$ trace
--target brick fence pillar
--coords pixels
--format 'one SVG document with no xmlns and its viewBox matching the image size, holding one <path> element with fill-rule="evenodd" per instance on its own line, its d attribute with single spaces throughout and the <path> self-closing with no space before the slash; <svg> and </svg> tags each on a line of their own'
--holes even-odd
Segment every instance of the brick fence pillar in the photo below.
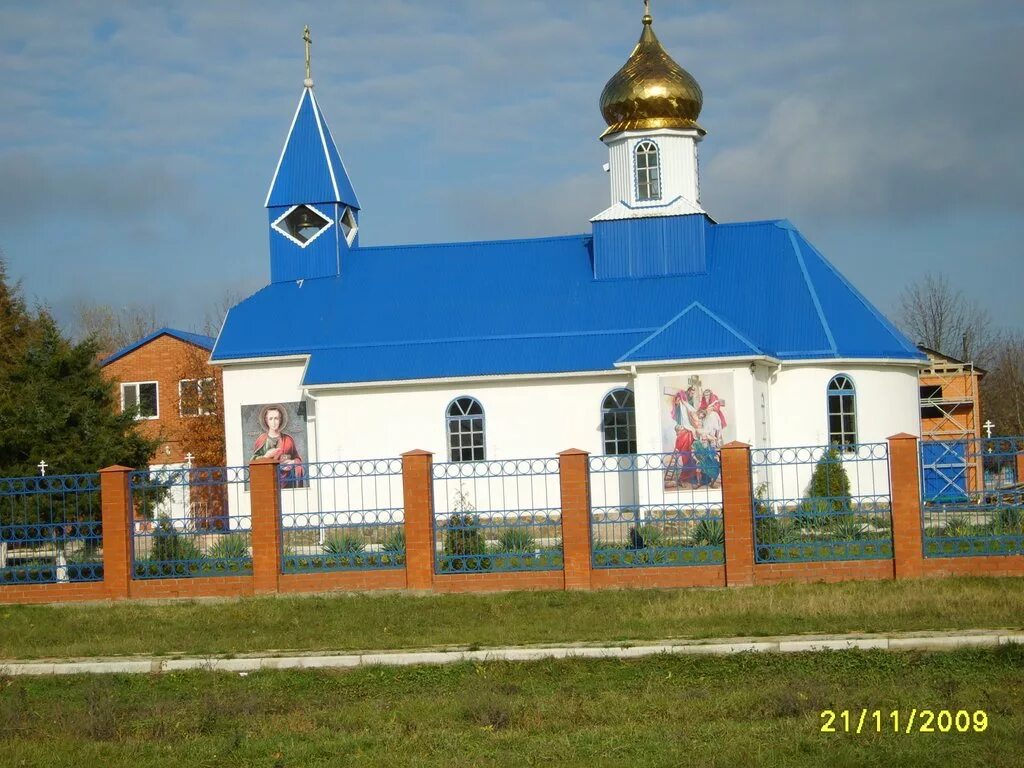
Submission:
<svg viewBox="0 0 1024 768">
<path fill-rule="evenodd" d="M 249 464 L 251 529 L 253 576 L 253 590 L 255 594 L 270 594 L 278 592 L 281 566 L 281 499 L 279 481 L 279 461 L 275 459 L 259 459 Z"/>
<path fill-rule="evenodd" d="M 109 599 L 127 599 L 129 595 L 131 568 L 132 527 L 134 523 L 134 516 L 130 501 L 129 480 L 131 469 L 123 466 L 111 466 L 100 471 L 101 512 L 102 522 L 104 581 Z"/>
<path fill-rule="evenodd" d="M 1017 485 L 1024 484 L 1024 452 L 1018 452 L 1016 455 L 1016 468 L 1015 481 Z"/>
<path fill-rule="evenodd" d="M 590 522 L 591 502 L 588 453 L 577 449 L 572 449 L 559 453 L 560 496 L 565 590 L 583 590 L 591 588 L 592 559 Z"/>
<path fill-rule="evenodd" d="M 402 453 L 403 490 L 406 543 L 406 568 L 407 588 L 413 590 L 429 590 L 433 587 L 434 565 L 434 517 L 433 498 L 432 453 L 420 449 Z"/>
<path fill-rule="evenodd" d="M 923 574 L 923 560 L 921 494 L 919 471 L 919 440 L 913 435 L 902 433 L 888 438 L 889 452 L 894 574 L 896 579 L 920 578 Z"/>
<path fill-rule="evenodd" d="M 753 504 L 750 445 L 734 441 L 724 446 L 721 452 L 722 468 L 723 514 L 725 534 L 725 565 L 727 586 L 754 585 Z"/>
</svg>

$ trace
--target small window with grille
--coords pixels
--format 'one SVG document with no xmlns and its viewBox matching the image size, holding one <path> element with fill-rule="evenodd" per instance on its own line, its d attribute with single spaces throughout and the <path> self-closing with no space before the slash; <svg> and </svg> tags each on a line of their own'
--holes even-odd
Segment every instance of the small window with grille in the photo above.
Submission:
<svg viewBox="0 0 1024 768">
<path fill-rule="evenodd" d="M 624 388 L 612 391 L 605 398 L 602 405 L 602 424 L 604 440 L 604 452 L 608 455 L 635 454 L 637 450 L 635 419 L 634 392 Z"/>
<path fill-rule="evenodd" d="M 447 411 L 447 429 L 449 445 L 449 458 L 451 462 L 485 461 L 485 439 L 484 414 L 481 404 L 473 397 L 459 397 L 450 404 Z"/>
</svg>

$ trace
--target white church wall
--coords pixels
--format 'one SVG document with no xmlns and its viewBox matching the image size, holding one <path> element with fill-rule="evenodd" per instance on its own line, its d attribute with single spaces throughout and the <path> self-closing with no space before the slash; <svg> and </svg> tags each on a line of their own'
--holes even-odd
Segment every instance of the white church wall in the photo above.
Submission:
<svg viewBox="0 0 1024 768">
<path fill-rule="evenodd" d="M 783 366 L 769 382 L 772 420 L 769 447 L 776 448 L 826 446 L 829 442 L 827 400 L 828 383 L 838 374 L 845 374 L 853 381 L 856 393 L 857 442 L 862 445 L 884 443 L 889 436 L 902 432 L 918 435 L 920 430 L 917 368 L 913 367 L 855 364 L 835 366 L 799 364 Z M 814 463 L 808 451 L 782 451 L 769 454 L 772 463 L 785 462 L 780 466 L 754 469 L 754 487 L 765 486 L 763 493 L 769 498 L 799 498 L 806 495 Z M 888 466 L 885 447 L 875 449 L 862 447 L 855 452 L 840 452 L 850 482 L 853 496 L 886 496 L 890 493 Z"/>
<path fill-rule="evenodd" d="M 612 204 L 623 201 L 636 205 L 636 185 L 633 152 L 638 142 L 650 138 L 658 145 L 661 164 L 662 198 L 656 202 L 664 205 L 680 195 L 694 203 L 699 202 L 699 187 L 697 161 L 697 133 L 676 131 L 648 131 L 643 133 L 631 132 L 616 135 L 609 144 L 609 169 Z"/>
</svg>

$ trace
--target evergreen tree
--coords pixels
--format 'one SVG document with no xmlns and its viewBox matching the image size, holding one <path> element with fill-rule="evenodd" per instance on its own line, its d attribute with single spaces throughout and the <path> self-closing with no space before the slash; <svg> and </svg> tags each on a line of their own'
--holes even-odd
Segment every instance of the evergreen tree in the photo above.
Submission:
<svg viewBox="0 0 1024 768">
<path fill-rule="evenodd" d="M 50 314 L 42 309 L 28 310 L 17 286 L 8 286 L 4 265 L 0 261 L 0 476 L 37 475 L 39 461 L 45 460 L 51 474 L 91 472 L 109 465 L 145 466 L 157 443 L 139 435 L 132 413 L 121 413 L 115 398 L 114 385 L 103 377 L 95 362 L 96 346 L 91 340 L 75 345 L 63 338 Z"/>
<path fill-rule="evenodd" d="M 809 498 L 815 511 L 848 511 L 851 506 L 851 490 L 850 479 L 844 466 L 838 449 L 833 445 L 826 450 L 817 463 L 811 477 L 809 489 Z"/>
</svg>

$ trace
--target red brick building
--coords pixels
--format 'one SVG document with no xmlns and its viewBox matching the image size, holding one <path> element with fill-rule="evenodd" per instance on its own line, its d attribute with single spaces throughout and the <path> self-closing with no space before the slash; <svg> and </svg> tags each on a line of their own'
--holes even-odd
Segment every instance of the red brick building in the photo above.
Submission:
<svg viewBox="0 0 1024 768">
<path fill-rule="evenodd" d="M 209 337 L 168 328 L 161 328 L 100 362 L 104 375 L 116 382 L 122 410 L 136 409 L 142 434 L 162 441 L 149 461 L 153 465 L 183 464 L 189 451 L 188 434 L 199 416 L 217 415 L 221 388 L 221 371 L 206 364 L 215 340 Z M 218 419 L 221 438 L 223 434 L 223 421 Z"/>
</svg>

